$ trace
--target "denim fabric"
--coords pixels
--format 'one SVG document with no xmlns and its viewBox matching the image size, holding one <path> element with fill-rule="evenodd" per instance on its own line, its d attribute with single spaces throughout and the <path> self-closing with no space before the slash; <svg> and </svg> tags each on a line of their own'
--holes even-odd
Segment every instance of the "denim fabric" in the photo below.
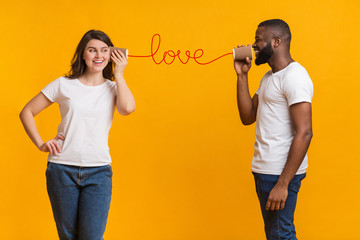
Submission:
<svg viewBox="0 0 360 240">
<path fill-rule="evenodd" d="M 103 240 L 103 235 L 105 230 L 111 198 L 112 188 L 112 170 L 110 165 L 98 167 L 82 167 L 57 164 L 49 162 L 46 170 L 47 188 L 60 240 Z"/>
<path fill-rule="evenodd" d="M 296 235 L 294 223 L 294 215 L 297 199 L 297 195 L 299 191 L 301 185 L 301 181 L 305 178 L 306 174 L 295 175 L 289 185 L 288 190 L 288 195 L 287 199 L 285 203 L 285 208 L 281 210 L 275 211 L 267 210 L 265 209 L 268 198 L 270 192 L 278 181 L 279 175 L 273 175 L 253 173 L 255 180 L 256 190 L 259 200 L 260 204 L 265 227 L 266 238 L 269 240 L 297 240 Z"/>
</svg>

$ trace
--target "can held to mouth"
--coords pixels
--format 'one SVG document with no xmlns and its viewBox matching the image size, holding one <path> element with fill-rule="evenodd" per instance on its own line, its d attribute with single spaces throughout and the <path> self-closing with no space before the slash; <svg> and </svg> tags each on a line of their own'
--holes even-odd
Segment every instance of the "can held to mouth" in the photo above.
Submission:
<svg viewBox="0 0 360 240">
<path fill-rule="evenodd" d="M 253 57 L 253 50 L 251 45 L 249 45 L 247 46 L 236 48 L 233 49 L 233 56 L 234 60 L 239 61 L 244 61 L 248 56 L 251 61 Z"/>
</svg>

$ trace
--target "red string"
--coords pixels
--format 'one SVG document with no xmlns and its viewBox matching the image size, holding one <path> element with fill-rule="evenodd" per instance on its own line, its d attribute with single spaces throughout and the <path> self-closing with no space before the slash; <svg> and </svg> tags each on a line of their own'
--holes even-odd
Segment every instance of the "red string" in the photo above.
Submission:
<svg viewBox="0 0 360 240">
<path fill-rule="evenodd" d="M 158 34 L 154 34 L 151 41 L 151 53 L 152 54 L 143 56 L 135 55 L 128 55 L 128 57 L 151 57 L 155 64 L 160 64 L 163 62 L 168 65 L 172 64 L 175 60 L 176 56 L 182 64 L 187 64 L 190 59 L 194 59 L 195 62 L 201 65 L 204 65 L 209 64 L 227 55 L 233 54 L 231 53 L 233 52 L 224 54 L 208 62 L 203 63 L 198 61 L 197 59 L 201 58 L 204 54 L 204 50 L 202 49 L 197 49 L 192 56 L 189 50 L 185 51 L 185 56 L 188 58 L 185 60 L 181 59 L 180 55 L 181 51 L 177 50 L 176 54 L 173 50 L 164 51 L 162 60 L 159 62 L 156 61 L 154 56 L 156 55 L 160 47 L 161 41 L 161 36 Z M 158 37 L 158 44 L 156 49 L 154 52 L 154 41 L 155 37 Z M 169 61 L 165 60 L 167 56 L 172 59 Z"/>
</svg>

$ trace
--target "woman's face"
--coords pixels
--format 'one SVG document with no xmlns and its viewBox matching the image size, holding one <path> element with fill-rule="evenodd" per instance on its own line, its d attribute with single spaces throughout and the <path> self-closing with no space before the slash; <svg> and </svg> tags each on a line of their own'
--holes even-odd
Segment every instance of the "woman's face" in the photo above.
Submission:
<svg viewBox="0 0 360 240">
<path fill-rule="evenodd" d="M 83 56 L 83 58 L 87 66 L 87 67 L 86 71 L 95 72 L 102 72 L 103 70 L 107 65 L 109 61 L 110 53 L 108 45 L 102 41 L 95 39 L 91 39 L 86 46 Z"/>
</svg>

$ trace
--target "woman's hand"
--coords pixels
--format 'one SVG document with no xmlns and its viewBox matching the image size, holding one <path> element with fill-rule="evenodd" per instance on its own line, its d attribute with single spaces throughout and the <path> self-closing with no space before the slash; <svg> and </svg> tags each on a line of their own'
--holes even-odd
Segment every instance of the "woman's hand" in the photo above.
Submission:
<svg viewBox="0 0 360 240">
<path fill-rule="evenodd" d="M 59 139 L 64 141 L 65 139 L 63 135 L 58 134 L 54 139 L 51 139 L 41 145 L 40 144 L 39 150 L 45 152 L 50 152 L 51 155 L 57 155 L 62 152 L 62 150 L 58 142 Z"/>
<path fill-rule="evenodd" d="M 115 80 L 117 87 L 116 89 L 117 93 L 116 97 L 116 101 L 115 101 L 118 112 L 122 115 L 127 115 L 131 113 L 135 110 L 135 100 L 130 90 L 127 85 L 127 84 L 123 75 L 127 62 L 126 56 L 120 51 L 118 50 L 114 50 L 111 55 L 111 60 L 115 63 L 114 74 Z"/>
<path fill-rule="evenodd" d="M 114 73 L 115 77 L 118 77 L 123 76 L 123 73 L 127 64 L 127 60 L 125 55 L 120 51 L 119 50 L 115 50 L 111 53 L 113 54 L 110 56 L 112 60 L 115 64 Z"/>
</svg>

